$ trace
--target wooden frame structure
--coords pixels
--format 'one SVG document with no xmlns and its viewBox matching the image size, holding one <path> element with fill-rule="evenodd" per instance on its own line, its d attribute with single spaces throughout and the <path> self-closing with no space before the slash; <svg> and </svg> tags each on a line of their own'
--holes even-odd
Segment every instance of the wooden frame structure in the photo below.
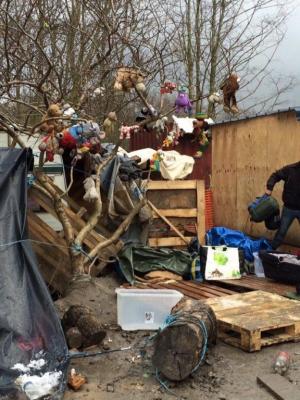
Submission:
<svg viewBox="0 0 300 400">
<path fill-rule="evenodd" d="M 155 201 L 155 206 L 157 209 L 158 213 L 154 213 L 154 218 L 161 218 L 162 216 L 166 218 L 191 218 L 196 219 L 197 236 L 200 243 L 204 243 L 205 231 L 205 183 L 201 180 L 182 180 L 178 181 L 150 181 L 148 185 L 148 199 L 150 194 L 156 192 L 157 194 Z M 154 247 L 179 246 L 185 246 L 193 238 L 189 236 L 184 237 L 185 240 L 177 235 L 178 236 L 167 237 L 149 238 L 149 245 Z M 189 207 L 184 208 L 180 206 L 181 195 L 182 191 L 193 191 L 196 201 L 193 208 Z M 164 208 L 160 205 L 161 199 L 165 197 L 168 190 L 172 191 L 178 200 L 178 208 L 176 205 L 169 208 Z"/>
</svg>

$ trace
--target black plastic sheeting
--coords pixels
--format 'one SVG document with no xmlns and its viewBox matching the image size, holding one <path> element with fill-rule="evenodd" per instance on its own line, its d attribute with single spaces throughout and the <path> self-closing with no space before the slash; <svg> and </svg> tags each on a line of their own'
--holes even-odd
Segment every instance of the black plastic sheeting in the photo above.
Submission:
<svg viewBox="0 0 300 400">
<path fill-rule="evenodd" d="M 68 351 L 61 325 L 48 290 L 38 270 L 37 263 L 28 237 L 26 223 L 27 193 L 27 161 L 28 149 L 7 149 L 0 149 L 0 272 L 0 396 L 18 390 L 14 383 L 16 378 L 21 373 L 10 369 L 17 363 L 28 364 L 40 351 L 44 351 L 44 358 L 47 362 L 40 374 L 52 371 L 62 371 L 60 385 L 54 394 L 46 398 L 56 400 L 62 399 L 65 388 L 68 359 Z"/>
</svg>

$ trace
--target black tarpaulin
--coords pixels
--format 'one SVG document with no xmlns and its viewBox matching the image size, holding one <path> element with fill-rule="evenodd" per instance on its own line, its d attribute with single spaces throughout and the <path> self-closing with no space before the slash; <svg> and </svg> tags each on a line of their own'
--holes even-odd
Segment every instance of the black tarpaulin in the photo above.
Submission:
<svg viewBox="0 0 300 400">
<path fill-rule="evenodd" d="M 16 389 L 15 380 L 21 373 L 11 368 L 20 363 L 26 366 L 31 360 L 42 358 L 46 364 L 38 371 L 32 370 L 29 374 L 40 375 L 54 371 L 61 372 L 58 388 L 47 399 L 61 399 L 64 391 L 68 351 L 62 329 L 51 298 L 47 288 L 38 270 L 36 260 L 27 233 L 26 221 L 27 191 L 27 149 L 11 149 L 1 148 L 0 153 L 0 393 L 3 394 Z"/>
</svg>

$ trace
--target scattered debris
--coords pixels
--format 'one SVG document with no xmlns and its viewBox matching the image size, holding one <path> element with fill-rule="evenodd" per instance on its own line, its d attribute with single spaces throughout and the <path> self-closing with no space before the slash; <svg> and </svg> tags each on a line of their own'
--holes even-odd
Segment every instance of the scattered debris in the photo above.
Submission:
<svg viewBox="0 0 300 400">
<path fill-rule="evenodd" d="M 21 388 L 26 394 L 30 400 L 35 400 L 39 399 L 44 396 L 52 394 L 54 390 L 59 386 L 60 380 L 62 376 L 62 372 L 60 371 L 58 372 L 54 371 L 52 372 L 48 372 L 40 376 L 36 375 L 31 375 L 25 374 L 20 376 L 16 379 L 15 383 L 21 387 Z"/>
<path fill-rule="evenodd" d="M 284 375 L 287 371 L 289 368 L 291 360 L 290 354 L 287 352 L 282 351 L 280 352 L 279 352 L 274 363 L 273 368 L 275 372 L 281 374 L 279 375 Z"/>
<path fill-rule="evenodd" d="M 78 391 L 87 381 L 86 377 L 78 373 L 75 372 L 77 371 L 73 368 L 72 368 L 69 375 L 68 379 L 68 383 L 69 387 L 73 389 L 74 391 Z"/>
</svg>

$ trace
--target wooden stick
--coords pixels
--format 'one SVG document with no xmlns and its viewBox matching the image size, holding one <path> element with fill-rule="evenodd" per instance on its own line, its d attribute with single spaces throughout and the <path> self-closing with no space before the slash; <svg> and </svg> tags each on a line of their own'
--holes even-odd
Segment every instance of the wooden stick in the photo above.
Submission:
<svg viewBox="0 0 300 400">
<path fill-rule="evenodd" d="M 152 209 L 164 222 L 168 224 L 173 231 L 187 244 L 189 244 L 189 240 L 187 240 L 175 226 L 164 216 L 160 213 L 158 209 L 154 206 L 152 202 L 148 200 L 147 203 Z"/>
<path fill-rule="evenodd" d="M 99 243 L 90 251 L 89 256 L 91 258 L 97 255 L 98 252 L 102 249 L 110 245 L 118 240 L 122 233 L 124 233 L 131 223 L 136 214 L 137 215 L 141 208 L 147 204 L 147 201 L 143 198 L 131 211 L 120 225 L 113 234 L 110 238 L 100 243 Z M 90 260 L 86 259 L 85 263 Z"/>
</svg>

